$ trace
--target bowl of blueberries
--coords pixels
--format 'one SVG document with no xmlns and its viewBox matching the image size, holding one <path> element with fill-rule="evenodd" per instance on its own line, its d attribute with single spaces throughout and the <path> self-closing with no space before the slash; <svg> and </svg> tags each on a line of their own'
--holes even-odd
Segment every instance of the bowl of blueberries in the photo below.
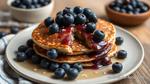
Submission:
<svg viewBox="0 0 150 84">
<path fill-rule="evenodd" d="M 150 5 L 145 2 L 144 2 L 137 0 L 114 0 L 114 1 L 110 3 L 107 5 L 106 5 L 105 9 L 106 7 L 106 13 L 107 15 L 112 21 L 113 22 L 120 25 L 127 26 L 134 26 L 139 25 L 146 21 L 150 16 Z"/>
<path fill-rule="evenodd" d="M 9 6 L 11 13 L 12 17 L 17 20 L 23 22 L 28 22 L 33 23 L 40 22 L 47 17 L 50 16 L 53 10 L 54 4 L 54 0 L 8 0 L 7 3 L 8 7 Z"/>
</svg>

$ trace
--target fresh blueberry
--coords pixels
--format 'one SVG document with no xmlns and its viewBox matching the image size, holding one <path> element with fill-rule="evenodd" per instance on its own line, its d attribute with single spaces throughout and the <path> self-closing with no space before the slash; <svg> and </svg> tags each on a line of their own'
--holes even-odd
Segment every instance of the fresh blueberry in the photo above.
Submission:
<svg viewBox="0 0 150 84">
<path fill-rule="evenodd" d="M 63 15 L 59 13 L 59 15 L 58 13 L 55 20 L 58 25 L 60 26 L 58 27 L 62 27 L 63 25 L 63 20 L 64 22 L 63 17 Z"/>
<path fill-rule="evenodd" d="M 8 34 L 4 32 L 0 32 L 0 38 L 4 37 L 4 36 Z"/>
<path fill-rule="evenodd" d="M 32 48 L 28 48 L 25 52 L 25 53 L 27 56 L 29 58 L 36 53 L 34 51 Z"/>
<path fill-rule="evenodd" d="M 93 38 L 94 42 L 97 42 L 98 43 L 104 39 L 105 35 L 104 33 L 98 30 L 97 29 L 94 33 Z"/>
<path fill-rule="evenodd" d="M 127 51 L 123 50 L 119 50 L 117 53 L 117 58 L 122 59 L 126 58 L 127 56 Z"/>
<path fill-rule="evenodd" d="M 39 4 L 35 4 L 35 8 L 40 8 L 42 6 Z"/>
<path fill-rule="evenodd" d="M 126 9 L 129 11 L 132 11 L 133 9 L 132 5 L 128 4 L 130 5 L 127 5 Z"/>
<path fill-rule="evenodd" d="M 44 22 L 45 26 L 48 27 L 55 21 L 50 17 L 49 17 L 45 19 Z"/>
<path fill-rule="evenodd" d="M 57 78 L 64 78 L 65 74 L 65 70 L 62 68 L 57 68 L 54 73 L 56 75 L 53 75 Z"/>
<path fill-rule="evenodd" d="M 85 31 L 89 33 L 93 33 L 96 28 L 96 24 L 94 23 L 87 23 L 87 25 L 85 29 Z"/>
<path fill-rule="evenodd" d="M 77 6 L 75 7 L 74 8 L 74 13 L 79 14 L 79 13 L 83 13 L 83 8 L 79 7 L 81 6 Z"/>
<path fill-rule="evenodd" d="M 32 4 L 32 0 L 21 0 L 21 3 L 27 6 L 31 5 Z"/>
<path fill-rule="evenodd" d="M 79 72 L 83 70 L 83 67 L 81 63 L 75 63 L 73 66 L 73 68 L 76 68 Z"/>
<path fill-rule="evenodd" d="M 20 3 L 21 3 L 20 0 L 16 0 L 12 2 L 11 5 L 15 7 L 19 7 Z"/>
<path fill-rule="evenodd" d="M 117 6 L 113 7 L 114 10 L 119 12 L 120 11 L 120 7 L 115 7 Z"/>
<path fill-rule="evenodd" d="M 76 79 L 79 73 L 79 71 L 75 68 L 70 68 L 67 72 L 67 77 L 69 80 L 73 80 Z"/>
<path fill-rule="evenodd" d="M 68 26 L 74 23 L 74 16 L 72 14 L 68 13 L 69 14 L 65 14 L 64 17 L 64 21 L 63 21 L 65 26 Z"/>
<path fill-rule="evenodd" d="M 124 0 L 115 0 L 115 3 L 119 4 L 123 4 Z"/>
<path fill-rule="evenodd" d="M 58 67 L 59 69 L 59 64 L 54 62 L 51 62 L 49 68 L 51 71 L 55 71 Z"/>
<path fill-rule="evenodd" d="M 44 59 L 42 59 L 40 63 L 41 68 L 48 69 L 48 68 L 50 64 L 48 60 Z"/>
<path fill-rule="evenodd" d="M 29 48 L 27 46 L 23 45 L 22 45 L 18 47 L 18 51 L 20 52 L 24 52 Z"/>
<path fill-rule="evenodd" d="M 19 7 L 20 8 L 26 9 L 28 7 L 26 5 L 22 4 L 20 4 Z"/>
<path fill-rule="evenodd" d="M 38 3 L 42 5 L 45 1 L 46 0 L 38 0 Z"/>
<path fill-rule="evenodd" d="M 89 17 L 87 17 L 89 21 L 89 22 L 93 22 L 96 23 L 97 21 L 97 17 L 95 13 L 90 13 Z"/>
<path fill-rule="evenodd" d="M 64 63 L 61 65 L 61 69 L 62 67 L 66 72 L 70 69 L 70 65 L 66 63 Z"/>
<path fill-rule="evenodd" d="M 32 4 L 36 5 L 37 3 L 38 5 L 38 0 L 32 0 Z"/>
<path fill-rule="evenodd" d="M 121 37 L 116 37 L 115 45 L 116 44 L 117 45 L 121 45 L 123 43 L 124 39 Z"/>
<path fill-rule="evenodd" d="M 125 13 L 126 13 L 128 12 L 124 9 L 120 9 L 120 12 Z"/>
<path fill-rule="evenodd" d="M 35 54 L 33 55 L 32 55 L 31 59 L 33 64 L 39 64 L 41 60 L 41 57 Z"/>
<path fill-rule="evenodd" d="M 63 14 L 68 14 L 68 13 L 72 14 L 73 13 L 73 9 L 69 7 L 67 7 L 63 10 Z"/>
<path fill-rule="evenodd" d="M 48 57 L 52 59 L 56 59 L 58 55 L 58 54 L 56 49 L 50 49 L 47 53 Z"/>
<path fill-rule="evenodd" d="M 26 60 L 27 58 L 26 54 L 23 52 L 17 52 L 17 55 L 16 60 L 20 62 L 22 62 Z"/>
<path fill-rule="evenodd" d="M 15 34 L 19 32 L 19 28 L 17 27 L 12 27 L 10 30 L 11 33 L 14 34 Z"/>
<path fill-rule="evenodd" d="M 56 15 L 58 16 L 59 15 L 63 15 L 63 11 L 59 11 L 59 13 L 58 11 Z"/>
<path fill-rule="evenodd" d="M 53 23 L 48 27 L 49 31 L 50 36 L 51 35 L 59 32 L 59 28 L 58 24 L 54 23 Z"/>
<path fill-rule="evenodd" d="M 83 13 L 86 17 L 90 17 L 88 16 L 92 13 L 91 9 L 87 8 L 84 8 Z"/>
<path fill-rule="evenodd" d="M 142 6 L 144 7 L 141 7 L 141 11 L 142 13 L 148 11 L 150 9 L 146 6 Z"/>
<path fill-rule="evenodd" d="M 134 14 L 134 11 L 127 11 L 128 14 Z"/>
<path fill-rule="evenodd" d="M 123 65 L 121 63 L 117 62 L 112 65 L 112 69 L 114 73 L 118 73 L 122 71 L 123 67 Z"/>
<path fill-rule="evenodd" d="M 137 1 L 135 0 L 133 0 L 129 3 L 133 6 L 132 7 L 136 8 L 137 6 Z"/>
<path fill-rule="evenodd" d="M 42 6 L 45 6 L 49 4 L 49 2 L 44 1 L 46 2 L 42 3 Z"/>
<path fill-rule="evenodd" d="M 86 21 L 86 16 L 83 14 L 78 14 L 76 18 L 75 19 L 75 24 L 84 24 Z"/>
<path fill-rule="evenodd" d="M 29 39 L 26 44 L 27 44 L 28 47 L 33 47 L 33 43 L 34 43 L 32 39 Z"/>
</svg>

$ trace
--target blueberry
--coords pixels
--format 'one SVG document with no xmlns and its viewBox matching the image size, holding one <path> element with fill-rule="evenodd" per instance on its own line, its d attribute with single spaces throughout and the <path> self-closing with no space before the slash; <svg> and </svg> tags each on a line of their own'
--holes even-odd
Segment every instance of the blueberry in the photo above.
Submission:
<svg viewBox="0 0 150 84">
<path fill-rule="evenodd" d="M 26 43 L 28 47 L 33 47 L 33 43 L 34 43 L 32 39 L 29 39 Z"/>
<path fill-rule="evenodd" d="M 39 64 L 41 60 L 41 57 L 35 54 L 33 55 L 32 55 L 31 59 L 33 64 Z"/>
<path fill-rule="evenodd" d="M 144 7 L 141 7 L 141 11 L 142 13 L 148 11 L 150 9 L 146 6 L 142 6 Z"/>
<path fill-rule="evenodd" d="M 20 0 L 16 0 L 12 2 L 11 5 L 15 7 L 19 7 L 20 3 L 21 3 Z"/>
<path fill-rule="evenodd" d="M 112 65 L 112 69 L 114 73 L 118 73 L 122 71 L 123 67 L 123 65 L 121 63 L 117 62 Z"/>
<path fill-rule="evenodd" d="M 117 58 L 122 59 L 126 58 L 127 56 L 127 51 L 123 50 L 119 50 L 117 53 Z"/>
<path fill-rule="evenodd" d="M 120 7 L 113 7 L 114 10 L 119 12 L 120 11 Z"/>
<path fill-rule="evenodd" d="M 83 70 L 83 67 L 81 63 L 75 63 L 73 66 L 73 68 L 76 68 L 79 72 Z"/>
<path fill-rule="evenodd" d="M 39 4 L 35 4 L 35 8 L 40 8 L 42 6 Z"/>
<path fill-rule="evenodd" d="M 41 68 L 48 69 L 48 68 L 50 64 L 48 60 L 44 59 L 42 59 L 40 63 Z"/>
<path fill-rule="evenodd" d="M 38 0 L 32 0 L 32 4 L 36 5 L 37 3 L 38 5 Z"/>
<path fill-rule="evenodd" d="M 58 67 L 59 69 L 59 64 L 54 62 L 51 62 L 49 68 L 51 71 L 55 71 Z"/>
<path fill-rule="evenodd" d="M 59 26 L 60 27 L 64 26 L 63 25 L 63 15 L 59 13 L 56 17 L 55 22 L 56 20 L 56 22 Z"/>
<path fill-rule="evenodd" d="M 11 33 L 14 34 L 15 34 L 19 32 L 19 28 L 17 27 L 12 27 L 10 30 Z"/>
<path fill-rule="evenodd" d="M 21 3 L 27 6 L 31 5 L 32 4 L 32 0 L 21 0 Z"/>
<path fill-rule="evenodd" d="M 124 0 L 115 0 L 115 3 L 119 4 L 123 4 Z"/>
<path fill-rule="evenodd" d="M 96 23 L 97 21 L 97 17 L 95 13 L 92 13 L 88 16 L 90 17 L 86 17 L 88 18 L 89 22 L 93 22 Z"/>
<path fill-rule="evenodd" d="M 75 7 L 74 8 L 74 13 L 79 14 L 79 13 L 83 13 L 83 8 L 79 7 L 81 6 L 77 6 Z"/>
<path fill-rule="evenodd" d="M 27 58 L 26 54 L 23 52 L 17 52 L 17 55 L 16 60 L 20 62 L 22 62 L 26 60 Z"/>
<path fill-rule="evenodd" d="M 42 6 L 45 6 L 49 4 L 49 2 L 46 2 L 42 3 Z"/>
<path fill-rule="evenodd" d="M 26 5 L 20 4 L 19 7 L 20 8 L 26 9 L 28 7 Z"/>
<path fill-rule="evenodd" d="M 4 37 L 4 36 L 8 34 L 4 32 L 0 32 L 0 38 Z"/>
<path fill-rule="evenodd" d="M 59 32 L 59 28 L 58 24 L 54 23 L 53 23 L 48 27 L 49 29 L 49 34 L 51 35 Z"/>
<path fill-rule="evenodd" d="M 74 23 L 74 16 L 72 14 L 68 13 L 64 15 L 64 20 L 63 18 L 64 21 L 63 22 L 65 26 L 68 26 Z"/>
<path fill-rule="evenodd" d="M 137 6 L 137 1 L 135 0 L 133 0 L 129 3 L 133 6 L 132 7 L 136 8 Z"/>
<path fill-rule="evenodd" d="M 127 5 L 126 9 L 129 11 L 132 11 L 133 9 L 132 5 L 128 4 L 130 5 Z"/>
<path fill-rule="evenodd" d="M 63 13 L 64 12 L 61 11 L 57 12 L 56 16 L 57 15 L 58 16 L 59 15 L 63 15 Z"/>
<path fill-rule="evenodd" d="M 68 13 L 72 14 L 73 13 L 73 9 L 69 7 L 67 7 L 63 10 L 63 14 L 68 14 Z"/>
<path fill-rule="evenodd" d="M 50 49 L 47 53 L 48 57 L 52 59 L 56 59 L 58 55 L 58 54 L 56 49 Z"/>
<path fill-rule="evenodd" d="M 47 17 L 44 21 L 45 26 L 48 27 L 55 21 L 50 17 Z"/>
<path fill-rule="evenodd" d="M 121 37 L 116 37 L 115 45 L 116 44 L 117 45 L 121 45 L 123 43 L 124 39 Z"/>
<path fill-rule="evenodd" d="M 27 46 L 23 45 L 22 45 L 18 47 L 18 51 L 20 52 L 24 52 L 29 48 Z"/>
<path fill-rule="evenodd" d="M 78 14 L 76 18 L 75 19 L 75 24 L 84 24 L 86 21 L 86 16 L 83 14 Z"/>
<path fill-rule="evenodd" d="M 88 16 L 92 13 L 91 9 L 87 8 L 84 8 L 83 13 L 86 17 L 90 17 Z"/>
<path fill-rule="evenodd" d="M 103 40 L 105 36 L 106 35 L 102 32 L 98 30 L 97 29 L 94 33 L 93 38 L 94 42 L 98 42 L 97 43 Z"/>
<path fill-rule="evenodd" d="M 54 73 L 56 75 L 53 75 L 57 78 L 64 78 L 65 74 L 65 70 L 62 68 L 57 68 Z"/>
<path fill-rule="evenodd" d="M 85 29 L 85 31 L 89 33 L 93 33 L 96 28 L 96 24 L 94 23 L 87 23 L 87 25 Z"/>
<path fill-rule="evenodd" d="M 128 14 L 134 14 L 134 11 L 127 11 Z"/>
<path fill-rule="evenodd" d="M 128 12 L 124 9 L 120 9 L 120 12 L 125 13 L 126 13 Z"/>
<path fill-rule="evenodd" d="M 79 71 L 78 70 L 74 68 L 70 68 L 67 72 L 67 77 L 69 80 L 73 80 L 76 79 L 79 73 Z"/>
<path fill-rule="evenodd" d="M 61 65 L 61 69 L 62 67 L 66 72 L 70 69 L 70 65 L 66 63 L 64 63 Z"/>
<path fill-rule="evenodd" d="M 45 1 L 46 0 L 38 0 L 38 3 L 42 5 Z"/>
<path fill-rule="evenodd" d="M 32 48 L 28 48 L 25 52 L 25 53 L 27 56 L 29 58 L 36 53 L 34 51 Z"/>
</svg>

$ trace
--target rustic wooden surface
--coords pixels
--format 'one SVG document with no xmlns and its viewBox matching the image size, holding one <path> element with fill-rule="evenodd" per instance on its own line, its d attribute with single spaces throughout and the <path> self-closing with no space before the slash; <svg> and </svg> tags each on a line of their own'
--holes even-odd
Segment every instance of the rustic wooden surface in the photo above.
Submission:
<svg viewBox="0 0 150 84">
<path fill-rule="evenodd" d="M 134 27 L 123 27 L 126 29 L 131 32 L 140 40 L 144 47 L 145 51 L 145 56 L 144 60 L 142 64 L 138 69 L 138 70 L 133 73 L 133 74 L 128 77 L 127 78 L 113 84 L 150 84 L 150 19 L 148 19 L 144 24 Z M 99 10 L 97 14 L 101 17 L 107 18 L 106 17 L 104 9 L 104 5 L 110 1 L 111 0 L 95 0 L 95 1 L 99 2 L 99 4 L 95 3 L 97 5 L 99 5 L 99 8 L 98 6 L 96 10 L 94 7 L 95 6 L 94 4 L 94 0 L 89 0 L 86 1 L 91 1 L 92 3 L 93 4 L 86 5 L 88 4 L 83 3 L 83 1 L 75 0 L 61 0 L 61 1 L 66 2 L 64 3 L 68 5 L 66 6 L 70 6 L 70 1 L 79 1 L 75 3 L 72 3 L 71 6 L 72 6 L 76 4 L 84 6 L 88 6 L 90 5 L 91 8 L 97 11 L 98 8 Z M 0 10 L 6 11 L 8 10 L 8 6 L 7 8 L 5 3 L 7 1 L 5 0 L 1 0 L 0 5 Z M 60 10 L 60 8 L 64 7 L 64 4 L 62 3 L 59 2 L 59 0 L 56 0 L 57 5 L 56 5 L 55 9 L 56 9 L 54 13 L 54 15 L 56 11 Z M 0 31 L 7 31 L 8 33 L 9 29 L 7 28 L 0 28 Z M 150 3 L 150 0 L 144 0 L 147 1 Z"/>
</svg>

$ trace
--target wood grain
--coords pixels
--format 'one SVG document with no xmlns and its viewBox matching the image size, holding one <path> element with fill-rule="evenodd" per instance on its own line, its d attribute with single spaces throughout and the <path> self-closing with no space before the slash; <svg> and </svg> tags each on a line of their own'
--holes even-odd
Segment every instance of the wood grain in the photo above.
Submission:
<svg viewBox="0 0 150 84">
<path fill-rule="evenodd" d="M 144 24 L 134 27 L 122 27 L 131 32 L 140 40 L 144 47 L 145 51 L 145 56 L 144 60 L 142 64 L 138 69 L 138 70 L 133 73 L 133 74 L 128 77 L 127 78 L 113 84 L 150 84 L 150 19 L 148 19 Z M 56 12 L 57 11 L 61 9 L 67 5 L 68 6 L 73 6 L 77 4 L 82 6 L 89 6 L 96 11 L 99 10 L 97 13 L 98 16 L 102 17 L 107 18 L 105 13 L 104 6 L 106 4 L 110 1 L 112 0 L 95 0 L 96 1 L 99 2 L 94 4 L 94 2 L 91 3 L 93 4 L 88 4 L 88 5 L 83 2 L 83 1 L 76 0 L 77 1 L 79 2 L 77 3 L 77 2 L 75 3 L 75 1 L 75 0 L 61 0 L 66 4 L 59 3 L 59 0 L 56 0 L 56 4 L 57 3 L 55 6 L 56 11 L 55 9 L 53 16 Z M 6 4 L 4 4 L 6 0 L 1 0 L 0 5 L 0 10 L 4 10 L 6 11 L 9 9 L 6 6 Z M 8 33 L 9 29 L 7 28 L 5 28 L 1 29 L 0 27 L 0 31 L 7 31 Z M 96 8 L 94 8 L 95 4 L 98 5 L 100 6 Z M 144 0 L 142 1 L 148 1 L 146 2 L 150 3 L 150 0 Z M 74 3 L 70 4 L 69 3 L 70 1 L 74 2 Z M 94 0 L 85 0 L 88 1 L 94 1 Z"/>
</svg>

